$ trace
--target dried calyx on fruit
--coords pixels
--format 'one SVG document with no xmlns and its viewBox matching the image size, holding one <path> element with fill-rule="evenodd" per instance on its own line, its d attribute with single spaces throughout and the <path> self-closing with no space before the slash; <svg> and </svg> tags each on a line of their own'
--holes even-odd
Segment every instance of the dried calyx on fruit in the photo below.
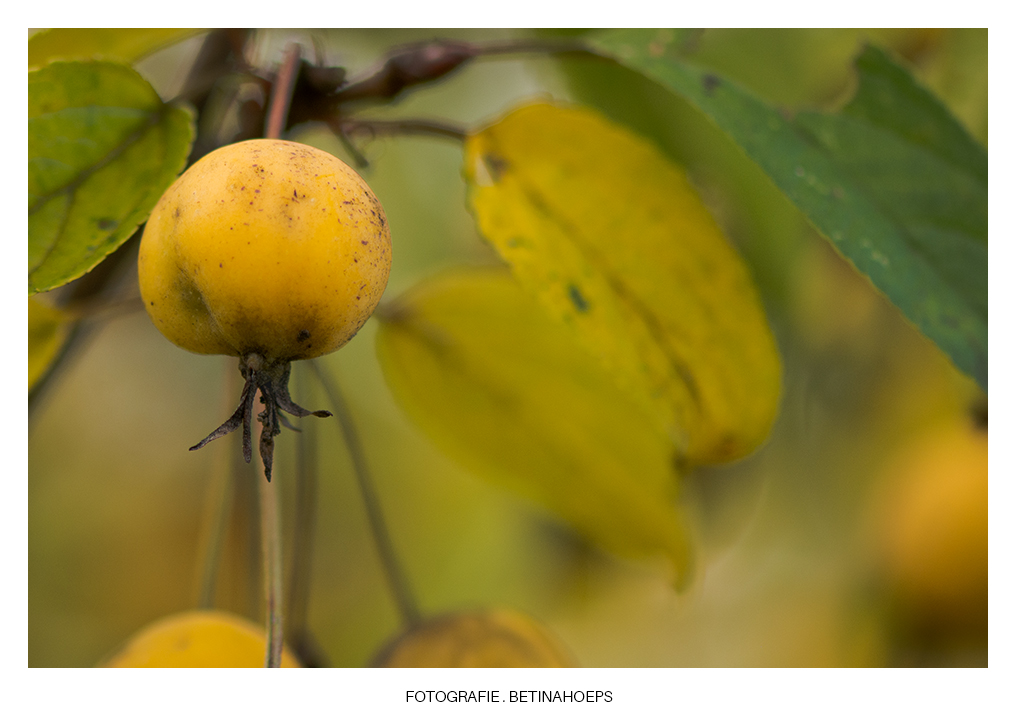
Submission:
<svg viewBox="0 0 1017 725">
<path fill-rule="evenodd" d="M 172 342 L 195 353 L 236 355 L 245 383 L 240 404 L 230 419 L 195 446 L 192 451 L 242 426 L 245 460 L 251 459 L 250 429 L 254 398 L 259 393 L 264 410 L 257 416 L 263 427 L 259 446 L 267 477 L 271 478 L 274 436 L 290 424 L 283 415 L 328 417 L 328 411 L 308 411 L 291 401 L 288 389 L 291 362 L 327 354 L 345 345 L 368 319 L 385 291 L 391 260 L 390 232 L 381 204 L 361 177 L 338 158 L 312 147 L 288 141 L 262 139 L 242 142 L 215 150 L 195 163 L 162 195 L 146 226 L 139 253 L 139 283 L 144 304 L 155 326 Z"/>
</svg>

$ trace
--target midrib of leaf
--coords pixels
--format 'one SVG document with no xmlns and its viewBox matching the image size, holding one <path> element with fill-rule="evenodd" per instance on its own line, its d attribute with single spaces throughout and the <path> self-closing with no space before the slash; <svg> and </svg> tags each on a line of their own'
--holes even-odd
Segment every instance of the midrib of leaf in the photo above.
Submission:
<svg viewBox="0 0 1017 725">
<path fill-rule="evenodd" d="M 73 208 L 73 194 L 84 182 L 97 172 L 119 158 L 134 144 L 153 128 L 158 126 L 164 118 L 169 106 L 163 106 L 152 114 L 124 139 L 125 140 L 97 162 L 84 169 L 73 179 L 64 185 L 38 197 L 28 210 L 29 217 L 51 200 L 61 196 L 69 196 L 69 203 L 65 205 L 60 227 L 52 243 L 35 266 L 29 270 L 29 274 L 40 268 L 59 245 L 67 222 Z"/>
<path fill-rule="evenodd" d="M 99 161 L 84 169 L 73 179 L 64 185 L 37 198 L 34 204 L 29 207 L 28 212 L 30 216 L 51 199 L 61 195 L 72 193 L 92 175 L 119 158 L 122 154 L 142 137 L 150 129 L 158 125 L 165 116 L 165 109 L 160 109 L 152 114 L 125 138 L 123 142 L 109 152 Z"/>
<path fill-rule="evenodd" d="M 654 312 L 642 302 L 637 294 L 616 274 L 606 256 L 596 249 L 595 245 L 588 241 L 579 229 L 569 222 L 564 215 L 554 208 L 553 201 L 528 181 L 524 175 L 517 173 L 513 176 L 534 210 L 541 214 L 543 218 L 559 228 L 576 246 L 606 280 L 614 293 L 633 315 L 643 323 L 657 347 L 664 355 L 673 373 L 685 384 L 690 398 L 697 410 L 702 411 L 701 396 L 697 384 L 690 373 L 688 364 L 666 343 L 667 335 L 664 324 Z"/>
<path fill-rule="evenodd" d="M 552 200 L 531 183 L 524 174 L 510 172 L 533 209 L 545 220 L 560 230 L 566 238 L 570 239 L 604 279 L 623 307 L 642 322 L 655 346 L 663 355 L 671 371 L 682 382 L 689 397 L 697 411 L 702 412 L 703 406 L 699 386 L 693 377 L 688 364 L 667 344 L 667 336 L 664 323 L 660 319 L 621 278 L 613 273 L 613 268 L 607 257 L 555 208 Z M 485 155 L 485 163 L 496 168 L 503 156 L 496 147 L 496 143 L 492 137 L 488 141 L 494 149 L 494 154 Z M 673 428 L 675 423 L 673 411 L 667 415 L 667 429 L 673 433 L 672 440 L 678 441 L 681 437 Z M 664 391 L 668 387 L 667 380 L 653 381 L 655 387 L 659 385 Z M 497 178 L 498 173 L 491 169 L 492 178 Z"/>
</svg>

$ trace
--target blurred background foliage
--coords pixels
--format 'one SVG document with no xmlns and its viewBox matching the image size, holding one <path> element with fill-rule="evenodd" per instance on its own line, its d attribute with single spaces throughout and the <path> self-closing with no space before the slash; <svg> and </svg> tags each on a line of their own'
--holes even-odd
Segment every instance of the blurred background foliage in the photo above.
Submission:
<svg viewBox="0 0 1017 725">
<path fill-rule="evenodd" d="M 650 139 L 683 166 L 753 271 L 785 365 L 780 414 L 767 444 L 731 466 L 698 469 L 684 482 L 683 503 L 692 514 L 699 544 L 695 582 L 677 594 L 655 566 L 610 558 L 541 511 L 475 477 L 439 452 L 394 403 L 375 361 L 373 321 L 343 350 L 320 361 L 341 385 L 357 421 L 396 549 L 425 615 L 478 606 L 519 608 L 548 626 L 584 666 L 987 665 L 987 403 L 979 389 L 838 255 L 742 154 L 684 102 L 624 68 L 587 59 L 514 56 L 476 61 L 440 83 L 413 91 L 371 117 L 442 117 L 469 126 L 491 120 L 524 100 L 551 99 L 591 105 Z M 164 340 L 140 312 L 112 315 L 54 385 L 29 423 L 29 666 L 93 666 L 145 624 L 197 603 L 202 530 L 214 488 L 209 482 L 232 440 L 190 454 L 186 448 L 219 423 L 240 388 L 234 360 L 191 355 Z M 852 94 L 851 61 L 865 39 L 889 49 L 941 98 L 981 143 L 987 144 L 987 30 L 845 30 L 707 30 L 687 33 L 687 55 L 786 110 L 833 108 Z M 308 624 L 331 665 L 363 667 L 402 625 L 389 593 L 337 425 L 313 420 L 322 462 Z M 387 301 L 436 272 L 459 265 L 496 263 L 466 209 L 461 147 L 442 138 L 397 136 L 359 144 L 370 165 L 361 172 L 385 206 L 395 247 Z M 257 32 L 251 61 L 274 67 L 290 40 L 359 76 L 396 44 L 441 37 L 478 41 L 534 36 L 522 31 L 312 30 Z M 261 617 L 251 495 L 237 491 L 216 604 L 256 620 Z M 202 39 L 199 33 L 145 58 L 136 65 L 166 99 L 177 93 Z M 290 135 L 354 163 L 346 148 L 325 128 L 307 126 Z M 279 438 L 277 471 L 285 496 L 295 463 L 295 435 Z M 311 409 L 327 403 L 299 363 L 294 398 Z M 286 534 L 292 536 L 289 499 L 283 509 Z"/>
</svg>

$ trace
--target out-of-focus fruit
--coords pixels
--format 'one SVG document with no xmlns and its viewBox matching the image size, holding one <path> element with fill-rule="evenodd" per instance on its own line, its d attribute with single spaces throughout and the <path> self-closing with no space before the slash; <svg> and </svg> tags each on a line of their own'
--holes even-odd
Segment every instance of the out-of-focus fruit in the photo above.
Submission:
<svg viewBox="0 0 1017 725">
<path fill-rule="evenodd" d="M 450 613 L 429 619 L 393 640 L 378 654 L 372 664 L 378 667 L 575 667 L 574 659 L 557 640 L 542 626 L 526 615 L 511 610 L 490 610 L 486 611 Z"/>
<path fill-rule="evenodd" d="M 264 628 L 238 616 L 222 611 L 198 610 L 175 614 L 157 621 L 138 632 L 114 655 L 102 664 L 106 667 L 185 667 L 202 668 L 243 667 L 264 667 L 266 658 L 266 637 Z M 300 667 L 300 662 L 284 648 L 281 667 Z"/>
<path fill-rule="evenodd" d="M 880 509 L 879 522 L 880 563 L 884 574 L 899 603 L 923 626 L 971 629 L 986 626 L 988 595 L 988 439 L 986 430 L 963 420 L 927 435 L 902 452 L 887 468 L 883 481 L 887 496 Z"/>
</svg>

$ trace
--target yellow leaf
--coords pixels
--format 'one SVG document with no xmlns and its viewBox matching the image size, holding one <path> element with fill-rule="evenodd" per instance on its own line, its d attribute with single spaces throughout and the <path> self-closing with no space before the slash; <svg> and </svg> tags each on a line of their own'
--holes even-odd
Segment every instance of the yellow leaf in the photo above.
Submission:
<svg viewBox="0 0 1017 725">
<path fill-rule="evenodd" d="M 512 610 L 490 610 L 486 611 L 450 613 L 429 619 L 393 640 L 376 656 L 373 667 L 575 667 L 572 657 L 550 632 L 528 616 Z"/>
<path fill-rule="evenodd" d="M 535 501 L 562 517 L 594 542 L 624 557 L 666 553 L 673 563 L 677 584 L 687 575 L 690 563 L 687 536 L 675 504 L 678 483 L 673 464 L 673 447 L 648 414 L 619 389 L 606 371 L 527 295 L 505 270 L 472 270 L 446 274 L 417 287 L 380 315 L 381 324 L 377 339 L 379 358 L 391 390 L 410 415 L 442 448 L 476 472 Z"/>
<path fill-rule="evenodd" d="M 28 302 L 28 389 L 32 388 L 50 367 L 61 350 L 69 331 L 69 323 L 64 314 L 29 297 Z"/>
<path fill-rule="evenodd" d="M 607 367 L 623 387 L 649 409 L 689 464 L 718 463 L 745 455 L 765 439 L 775 417 L 780 387 L 780 360 L 756 290 L 741 257 L 732 248 L 682 172 L 650 144 L 588 110 L 539 104 L 523 107 L 467 139 L 465 168 L 473 210 L 481 232 L 510 265 L 518 279 Z"/>
<path fill-rule="evenodd" d="M 266 637 L 264 628 L 231 613 L 207 610 L 197 610 L 170 615 L 144 628 L 136 634 L 112 657 L 102 664 L 106 667 L 134 668 L 145 667 L 189 667 L 193 668 L 264 667 L 266 655 Z M 301 667 L 296 658 L 284 647 L 281 663 L 282 667 Z"/>
</svg>

